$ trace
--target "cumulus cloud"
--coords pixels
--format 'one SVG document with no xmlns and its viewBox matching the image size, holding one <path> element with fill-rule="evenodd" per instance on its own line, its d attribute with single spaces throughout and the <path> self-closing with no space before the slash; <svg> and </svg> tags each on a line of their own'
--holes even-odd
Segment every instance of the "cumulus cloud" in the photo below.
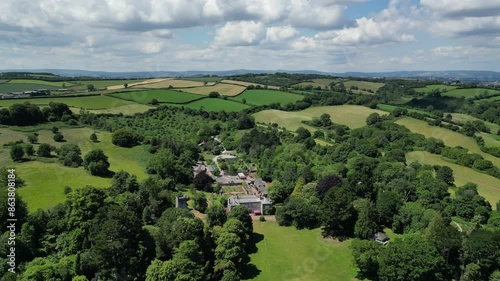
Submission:
<svg viewBox="0 0 500 281">
<path fill-rule="evenodd" d="M 216 30 L 214 41 L 214 45 L 231 46 L 241 46 L 254 45 L 260 43 L 265 37 L 265 31 L 264 24 L 259 22 L 251 21 L 241 21 L 239 22 L 228 22 L 222 27 Z"/>
<path fill-rule="evenodd" d="M 293 38 L 299 34 L 300 32 L 296 29 L 293 27 L 289 25 L 285 26 L 283 26 L 271 27 L 267 28 L 266 33 L 266 41 L 274 43 L 278 43 L 281 42 L 286 41 Z"/>
</svg>

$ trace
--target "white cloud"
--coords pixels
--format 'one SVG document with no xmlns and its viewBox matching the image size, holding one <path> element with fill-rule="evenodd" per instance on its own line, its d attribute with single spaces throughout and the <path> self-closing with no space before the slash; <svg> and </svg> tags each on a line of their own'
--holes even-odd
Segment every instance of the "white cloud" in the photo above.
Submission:
<svg viewBox="0 0 500 281">
<path fill-rule="evenodd" d="M 252 21 L 242 21 L 238 22 L 228 22 L 222 27 L 216 30 L 214 41 L 214 45 L 229 46 L 238 46 L 255 45 L 260 43 L 265 37 L 265 28 L 263 23 Z"/>
<path fill-rule="evenodd" d="M 266 41 L 273 43 L 279 43 L 293 38 L 299 34 L 298 30 L 289 25 L 285 26 L 283 26 L 271 27 L 267 28 L 266 35 Z"/>
</svg>

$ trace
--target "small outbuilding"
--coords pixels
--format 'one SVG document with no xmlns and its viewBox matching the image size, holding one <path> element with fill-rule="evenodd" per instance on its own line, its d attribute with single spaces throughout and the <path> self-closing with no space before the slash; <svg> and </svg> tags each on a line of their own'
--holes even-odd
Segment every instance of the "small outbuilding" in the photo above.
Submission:
<svg viewBox="0 0 500 281">
<path fill-rule="evenodd" d="M 376 232 L 378 233 L 374 234 L 373 240 L 382 244 L 385 245 L 389 242 L 390 239 L 385 233 L 381 232 Z"/>
</svg>

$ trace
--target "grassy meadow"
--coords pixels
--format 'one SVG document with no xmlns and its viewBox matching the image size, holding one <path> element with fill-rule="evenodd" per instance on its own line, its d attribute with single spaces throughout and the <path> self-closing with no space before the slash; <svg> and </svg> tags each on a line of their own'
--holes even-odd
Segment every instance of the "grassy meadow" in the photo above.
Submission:
<svg viewBox="0 0 500 281">
<path fill-rule="evenodd" d="M 298 86 L 305 87 L 309 85 L 313 86 L 314 87 L 318 87 L 318 86 L 322 88 L 329 87 L 331 82 L 335 82 L 338 80 L 332 79 L 313 79 L 309 82 L 303 82 L 296 84 L 292 85 L 294 86 Z"/>
<path fill-rule="evenodd" d="M 465 97 L 466 98 L 472 98 L 479 95 L 484 93 L 495 94 L 500 94 L 500 91 L 490 89 L 480 88 L 472 88 L 468 89 L 457 89 L 442 93 L 443 96 L 447 96 L 457 98 Z"/>
<path fill-rule="evenodd" d="M 378 113 L 384 115 L 388 113 L 380 110 L 371 109 L 367 107 L 354 105 L 341 105 L 339 106 L 327 106 L 313 107 L 300 111 L 292 112 L 288 112 L 277 110 L 266 110 L 258 112 L 253 115 L 257 122 L 266 123 L 276 123 L 280 126 L 287 128 L 288 130 L 295 131 L 297 128 L 302 127 L 315 131 L 316 129 L 310 126 L 305 125 L 300 121 L 311 120 L 315 117 L 319 117 L 324 113 L 330 114 L 332 122 L 339 124 L 346 125 L 352 128 L 358 128 L 366 125 L 366 118 L 372 113 Z"/>
<path fill-rule="evenodd" d="M 103 109 L 116 107 L 124 105 L 131 104 L 132 102 L 111 97 L 107 96 L 84 96 L 80 97 L 71 97 L 49 98 L 43 98 L 21 99 L 4 100 L 0 100 L 0 107 L 8 107 L 14 104 L 19 103 L 30 102 L 31 104 L 42 105 L 47 105 L 51 102 L 55 102 L 64 103 L 71 107 L 81 108 L 88 109 Z"/>
<path fill-rule="evenodd" d="M 124 105 L 110 108 L 102 109 L 93 109 L 87 110 L 90 112 L 96 114 L 120 114 L 120 113 L 124 115 L 133 115 L 137 113 L 142 113 L 154 108 L 156 107 L 152 106 L 151 106 L 143 104 L 132 103 L 130 104 Z M 79 114 L 79 113 L 81 109 L 72 107 L 70 109 L 75 113 Z"/>
<path fill-rule="evenodd" d="M 68 85 L 68 83 L 66 83 L 66 87 L 72 89 L 78 90 L 82 90 L 87 89 L 87 85 L 92 84 L 96 89 L 120 85 L 118 86 L 122 86 L 125 84 L 131 84 L 141 82 L 145 80 L 143 79 L 120 79 L 118 80 L 91 80 L 73 81 L 72 83 L 77 84 L 74 86 Z"/>
<path fill-rule="evenodd" d="M 256 281 L 273 280 L 296 280 L 319 281 L 329 280 L 334 281 L 348 281 L 355 280 L 356 272 L 357 271 L 352 261 L 351 250 L 349 249 L 350 241 L 338 242 L 328 239 L 322 239 L 320 229 L 308 230 L 298 230 L 293 227 L 280 227 L 276 222 L 270 221 L 262 222 L 254 221 L 254 231 L 261 240 L 256 244 L 257 252 L 250 254 L 250 265 L 255 265 L 257 269 L 252 271 L 253 275 L 248 272 L 244 272 L 242 280 L 252 280 Z"/>
<path fill-rule="evenodd" d="M 92 176 L 82 167 L 74 168 L 66 167 L 57 162 L 56 158 L 37 158 L 41 161 L 31 161 L 20 163 L 15 163 L 10 160 L 9 147 L 0 147 L 0 155 L 3 155 L 1 164 L 10 167 L 15 167 L 19 176 L 26 181 L 26 185 L 18 190 L 20 194 L 29 206 L 31 211 L 41 208 L 47 208 L 65 200 L 63 192 L 64 187 L 80 188 L 86 185 L 94 185 L 100 187 L 108 187 L 112 179 Z M 136 175 L 139 180 L 147 178 L 145 167 L 149 154 L 144 146 L 137 146 L 133 148 L 124 148 L 115 146 L 111 142 L 111 134 L 107 132 L 96 132 L 99 142 L 95 143 L 90 141 L 89 136 L 94 130 L 90 128 L 64 128 L 60 129 L 66 141 L 62 142 L 54 142 L 51 130 L 39 130 L 38 144 L 33 145 L 36 151 L 40 143 L 49 143 L 57 148 L 66 143 L 77 144 L 82 152 L 82 157 L 91 150 L 101 148 L 108 157 L 110 164 L 110 170 L 116 172 L 123 170 Z M 27 133 L 15 131 L 5 128 L 0 128 L 0 136 L 1 144 L 21 139 L 26 142 Z"/>
<path fill-rule="evenodd" d="M 211 86 L 206 86 L 191 88 L 183 89 L 183 92 L 184 91 L 195 94 L 207 95 L 211 92 L 217 92 L 222 96 L 235 96 L 243 92 L 246 88 L 246 87 L 238 85 L 230 84 L 218 83 L 218 84 Z"/>
<path fill-rule="evenodd" d="M 441 156 L 422 151 L 414 151 L 416 152 L 411 152 L 406 155 L 408 162 L 413 162 L 417 161 L 423 164 L 449 166 L 453 171 L 456 186 L 462 186 L 468 182 L 477 183 L 479 194 L 489 201 L 491 205 L 495 208 L 496 204 L 500 198 L 500 179 L 481 173 L 470 168 L 466 167 L 443 160 Z"/>
<path fill-rule="evenodd" d="M 384 86 L 384 83 L 371 82 L 367 81 L 362 81 L 350 80 L 352 81 L 343 82 L 344 85 L 346 89 L 350 89 L 353 86 L 358 87 L 358 90 L 353 90 L 353 92 L 363 94 L 372 94 L 376 93 L 377 90 L 383 86 Z M 370 90 L 374 92 L 372 93 L 368 92 L 368 90 Z"/>
<path fill-rule="evenodd" d="M 421 93 L 428 93 L 434 90 L 439 89 L 440 91 L 447 90 L 445 91 L 450 91 L 456 89 L 456 86 L 445 85 L 441 84 L 437 84 L 433 85 L 426 85 L 426 87 L 418 88 L 414 88 L 415 91 Z"/>
<path fill-rule="evenodd" d="M 205 86 L 204 82 L 198 81 L 182 80 L 178 79 L 169 79 L 171 80 L 167 80 L 155 83 L 151 83 L 147 84 L 134 86 L 134 87 L 139 88 L 156 89 L 173 87 L 174 88 L 181 88 L 198 87 Z M 206 85 L 214 85 L 214 82 L 207 82 L 208 84 Z"/>
<path fill-rule="evenodd" d="M 149 103 L 152 99 L 156 99 L 160 102 L 177 103 L 185 103 L 205 97 L 199 95 L 193 94 L 172 90 L 147 90 L 145 91 L 128 92 L 112 94 L 112 96 L 141 103 Z"/>
<path fill-rule="evenodd" d="M 232 101 L 219 98 L 207 98 L 198 100 L 185 104 L 181 104 L 182 106 L 190 108 L 194 109 L 198 109 L 202 108 L 206 111 L 221 111 L 223 110 L 228 112 L 233 111 L 240 111 L 244 109 L 249 108 L 249 106 L 244 104 Z M 170 105 L 176 105 L 175 103 Z M 181 106 L 181 105 L 177 104 L 177 106 Z"/>
<path fill-rule="evenodd" d="M 486 159 L 491 161 L 495 166 L 500 166 L 500 159 L 492 155 L 482 152 L 476 142 L 471 138 L 459 133 L 443 128 L 429 125 L 424 121 L 408 117 L 400 119 L 395 123 L 405 126 L 413 132 L 421 134 L 427 137 L 432 137 L 443 140 L 445 145 L 453 147 L 457 146 L 461 146 L 468 149 L 471 153 L 476 153 L 482 156 Z"/>
<path fill-rule="evenodd" d="M 248 90 L 243 93 L 231 99 L 237 100 L 241 102 L 245 99 L 247 104 L 255 105 L 259 106 L 260 105 L 265 105 L 275 103 L 279 103 L 283 105 L 290 103 L 294 103 L 297 101 L 301 100 L 305 97 L 300 95 L 278 91 L 272 90 Z"/>
<path fill-rule="evenodd" d="M 242 86 L 247 87 L 251 85 L 256 86 L 258 86 L 265 87 L 266 85 L 255 83 L 248 82 L 235 80 L 221 80 L 220 82 L 228 84 L 233 84 Z M 268 88 L 271 89 L 279 89 L 279 87 L 275 86 L 271 86 L 267 85 Z"/>
</svg>

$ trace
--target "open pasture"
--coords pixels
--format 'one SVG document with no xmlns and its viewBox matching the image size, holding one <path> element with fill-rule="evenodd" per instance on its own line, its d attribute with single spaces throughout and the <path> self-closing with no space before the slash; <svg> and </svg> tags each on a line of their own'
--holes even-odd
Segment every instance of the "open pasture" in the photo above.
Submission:
<svg viewBox="0 0 500 281">
<path fill-rule="evenodd" d="M 366 125 L 366 118 L 372 113 L 378 113 L 385 116 L 388 113 L 380 110 L 371 109 L 367 107 L 355 105 L 342 105 L 338 106 L 327 106 L 313 107 L 300 111 L 292 112 L 288 112 L 277 110 L 266 110 L 253 114 L 257 122 L 266 123 L 276 123 L 280 126 L 284 127 L 291 131 L 295 131 L 297 128 L 302 127 L 307 128 L 313 131 L 317 129 L 303 124 L 302 121 L 307 120 L 311 120 L 315 117 L 319 117 L 324 113 L 330 114 L 332 122 L 337 124 L 346 125 L 351 128 L 358 128 Z"/>
<path fill-rule="evenodd" d="M 466 98 L 473 98 L 482 94 L 488 93 L 489 94 L 500 94 L 500 91 L 490 89 L 482 88 L 472 88 L 468 89 L 456 89 L 448 91 L 449 92 L 442 93 L 443 96 L 447 96 L 457 98 L 465 97 Z"/>
<path fill-rule="evenodd" d="M 272 90 L 246 90 L 245 92 L 231 99 L 241 101 L 246 100 L 246 103 L 254 105 L 263 105 L 275 103 L 279 103 L 283 105 L 290 103 L 295 103 L 295 102 L 303 99 L 305 97 L 300 95 L 284 92 Z"/>
<path fill-rule="evenodd" d="M 207 95 L 212 92 L 217 92 L 222 96 L 235 96 L 245 91 L 246 87 L 237 85 L 230 84 L 218 83 L 218 84 L 211 86 L 206 86 L 191 88 L 183 89 L 183 91 L 195 94 Z"/>
<path fill-rule="evenodd" d="M 428 138 L 429 137 L 433 137 L 437 139 L 441 139 L 447 146 L 453 147 L 457 146 L 461 146 L 468 149 L 471 153 L 476 153 L 482 156 L 487 160 L 490 160 L 495 166 L 500 166 L 500 159 L 492 155 L 482 152 L 476 142 L 472 138 L 456 132 L 443 128 L 429 125 L 424 121 L 408 117 L 406 117 L 396 121 L 395 123 L 402 125 L 406 127 L 413 132 L 421 134 Z"/>
<path fill-rule="evenodd" d="M 139 80 L 138 81 L 131 83 L 127 83 L 128 85 L 126 86 L 131 87 L 137 87 L 149 84 L 157 83 L 165 81 L 175 79 L 173 78 L 153 78 L 155 79 Z M 119 84 L 117 85 L 107 87 L 108 90 L 116 90 L 123 89 L 125 88 L 124 83 L 123 84 Z"/>
<path fill-rule="evenodd" d="M 326 280 L 337 281 L 348 281 L 355 280 L 357 270 L 352 261 L 352 254 L 349 248 L 351 241 L 338 242 L 331 239 L 325 239 L 321 238 L 321 231 L 319 228 L 311 230 L 304 229 L 298 230 L 293 227 L 282 227 L 273 221 L 260 222 L 254 220 L 254 239 L 257 239 L 257 252 L 250 254 L 250 265 L 254 265 L 258 269 L 252 272 L 244 271 L 242 280 L 252 280 L 256 281 L 273 280 L 297 280 L 320 281 Z"/>
<path fill-rule="evenodd" d="M 413 162 L 417 161 L 423 164 L 447 166 L 452 168 L 456 186 L 462 186 L 468 182 L 477 183 L 479 194 L 489 201 L 491 205 L 495 208 L 496 204 L 500 198 L 500 179 L 476 171 L 470 168 L 466 167 L 443 160 L 441 156 L 422 151 L 415 151 L 407 154 L 406 157 L 409 162 Z"/>
<path fill-rule="evenodd" d="M 323 90 L 325 87 L 329 87 L 332 82 L 337 82 L 337 80 L 333 79 L 313 79 L 310 81 L 303 82 L 296 84 L 292 85 L 293 87 L 297 86 L 304 87 L 309 86 L 309 85 L 315 88 L 317 87 L 321 87 Z"/>
<path fill-rule="evenodd" d="M 367 94 L 372 94 L 376 93 L 377 90 L 383 86 L 384 86 L 384 83 L 379 83 L 375 82 L 363 81 L 351 80 L 349 81 L 343 82 L 344 85 L 346 89 L 349 89 L 354 86 L 358 88 L 358 90 L 354 90 L 352 91 L 356 93 Z M 372 93 L 367 91 L 370 90 L 374 92 Z"/>
<path fill-rule="evenodd" d="M 72 97 L 50 98 L 19 99 L 5 100 L 0 100 L 0 107 L 8 107 L 13 104 L 29 102 L 33 104 L 42 105 L 47 105 L 51 102 L 65 103 L 69 106 L 78 108 L 91 109 L 100 109 L 111 108 L 129 104 L 133 102 L 106 96 L 84 96 L 82 97 Z"/>
<path fill-rule="evenodd" d="M 214 85 L 216 83 L 212 82 L 208 82 L 205 86 L 204 82 L 198 81 L 182 80 L 178 79 L 170 79 L 172 80 L 167 80 L 155 83 L 151 83 L 140 85 L 136 85 L 132 87 L 136 88 L 157 89 L 164 89 L 172 87 L 173 88 L 183 88 L 198 87 Z"/>
<path fill-rule="evenodd" d="M 156 99 L 160 102 L 177 103 L 185 103 L 199 99 L 205 97 L 198 95 L 177 91 L 173 90 L 144 90 L 146 91 L 141 91 L 121 93 L 112 94 L 112 96 L 141 103 L 149 103 L 152 99 Z"/>
<path fill-rule="evenodd" d="M 453 90 L 457 88 L 456 86 L 453 86 L 441 84 L 435 84 L 433 85 L 426 85 L 425 87 L 419 88 L 414 88 L 415 91 L 421 93 L 428 93 L 432 91 L 437 89 L 441 91 L 449 91 Z"/>
<path fill-rule="evenodd" d="M 255 83 L 242 81 L 234 80 L 224 80 L 220 81 L 220 82 L 228 84 L 232 84 L 239 85 L 246 87 L 253 85 L 254 86 L 259 86 L 263 87 L 267 86 L 268 89 L 279 89 L 279 87 L 275 86 L 271 86 Z"/>
<path fill-rule="evenodd" d="M 203 108 L 206 111 L 221 111 L 223 110 L 228 112 L 233 111 L 240 111 L 249 107 L 249 106 L 244 104 L 232 101 L 219 98 L 207 98 L 180 105 L 181 104 L 171 104 L 173 105 L 182 106 L 194 109 L 199 109 Z"/>
<path fill-rule="evenodd" d="M 121 87 L 125 84 L 131 84 L 138 83 L 144 81 L 144 79 L 118 79 L 116 80 L 87 80 L 77 81 L 71 82 L 77 84 L 74 86 L 66 86 L 73 90 L 85 90 L 87 89 L 87 85 L 92 84 L 97 89 L 104 88 L 108 88 L 113 86 L 117 86 Z"/>
<path fill-rule="evenodd" d="M 74 168 L 66 167 L 59 163 L 47 163 L 39 161 L 31 161 L 20 163 L 13 163 L 8 156 L 7 161 L 2 161 L 3 165 L 16 168 L 19 176 L 26 181 L 26 186 L 19 188 L 19 193 L 28 204 L 30 211 L 34 211 L 38 208 L 48 208 L 66 200 L 63 191 L 64 187 L 80 188 L 86 185 L 92 185 L 100 187 L 109 187 L 112 179 L 92 176 L 82 167 Z M 91 150 L 101 148 L 108 157 L 110 164 L 110 170 L 116 172 L 123 170 L 136 175 L 140 181 L 147 178 L 145 167 L 149 154 L 144 146 L 138 146 L 131 148 L 122 148 L 111 144 L 111 132 L 96 132 L 99 142 L 95 143 L 89 140 L 89 136 L 94 130 L 90 128 L 63 128 L 59 130 L 67 142 L 54 142 L 51 130 L 38 130 L 39 138 L 38 143 L 34 145 L 35 151 L 42 142 L 58 147 L 66 143 L 78 144 L 82 151 L 82 156 Z M 13 140 L 21 139 L 26 140 L 27 134 L 0 127 L 0 144 Z M 8 154 L 8 147 L 0 147 L 0 155 Z"/>
</svg>

